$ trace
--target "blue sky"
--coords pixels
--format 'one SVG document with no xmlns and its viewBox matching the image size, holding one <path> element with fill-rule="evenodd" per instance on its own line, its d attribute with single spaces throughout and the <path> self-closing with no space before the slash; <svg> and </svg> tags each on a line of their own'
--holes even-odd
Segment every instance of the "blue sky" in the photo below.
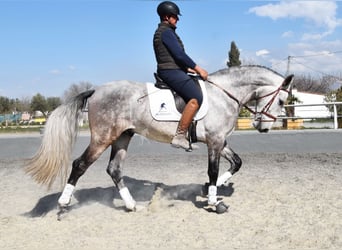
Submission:
<svg viewBox="0 0 342 250">
<path fill-rule="evenodd" d="M 16 98 L 30 97 L 38 93 L 47 97 L 54 96 L 61 97 L 71 84 L 85 81 L 98 85 L 111 81 L 124 79 L 142 82 L 152 81 L 156 65 L 152 45 L 152 37 L 159 21 L 156 8 L 160 1 L 102 0 L 0 0 L 0 96 Z M 287 67 L 287 57 L 291 55 L 290 72 L 298 74 L 304 73 L 315 75 L 330 74 L 341 75 L 342 57 L 342 1 L 231 1 L 193 0 L 191 1 L 175 1 L 181 9 L 182 16 L 179 21 L 177 31 L 184 43 L 187 52 L 197 63 L 211 72 L 225 68 L 231 41 L 235 41 L 240 51 L 240 58 L 244 64 L 261 64 L 272 68 L 285 75 Z"/>
</svg>

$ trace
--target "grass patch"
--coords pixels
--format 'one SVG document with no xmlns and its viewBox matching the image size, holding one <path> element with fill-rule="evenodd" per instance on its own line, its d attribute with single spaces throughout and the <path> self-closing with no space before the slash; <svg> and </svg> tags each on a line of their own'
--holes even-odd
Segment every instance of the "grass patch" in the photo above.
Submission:
<svg viewBox="0 0 342 250">
<path fill-rule="evenodd" d="M 36 132 L 40 132 L 40 130 L 44 127 L 42 126 L 24 126 L 26 127 L 18 126 L 9 126 L 5 127 L 0 127 L 0 133 L 21 133 Z"/>
</svg>

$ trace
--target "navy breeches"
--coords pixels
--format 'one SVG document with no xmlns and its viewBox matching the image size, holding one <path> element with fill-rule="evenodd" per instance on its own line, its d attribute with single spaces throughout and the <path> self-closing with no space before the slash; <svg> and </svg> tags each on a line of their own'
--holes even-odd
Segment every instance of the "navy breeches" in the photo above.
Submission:
<svg viewBox="0 0 342 250">
<path fill-rule="evenodd" d="M 178 69 L 170 69 L 166 70 L 158 70 L 158 74 L 161 79 L 172 89 L 180 96 L 183 98 L 186 103 L 188 103 L 188 101 L 192 99 L 196 99 L 200 107 L 201 105 L 203 100 L 203 96 L 200 88 L 195 82 L 192 78 L 183 71 Z"/>
</svg>

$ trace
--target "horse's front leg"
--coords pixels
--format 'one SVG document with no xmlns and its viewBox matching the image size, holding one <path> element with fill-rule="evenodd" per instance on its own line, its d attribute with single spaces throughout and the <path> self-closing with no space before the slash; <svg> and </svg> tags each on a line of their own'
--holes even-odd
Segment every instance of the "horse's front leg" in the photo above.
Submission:
<svg viewBox="0 0 342 250">
<path fill-rule="evenodd" d="M 230 162 L 231 166 L 228 170 L 219 177 L 216 184 L 218 186 L 220 186 L 228 182 L 229 179 L 237 172 L 238 172 L 242 164 L 241 158 L 231 149 L 229 147 L 227 143 L 223 149 L 222 148 L 221 154 L 224 158 Z"/>
<path fill-rule="evenodd" d="M 218 177 L 219 169 L 220 154 L 217 150 L 209 149 L 208 160 L 208 175 L 209 179 L 208 196 L 208 204 L 211 205 L 215 205 L 217 202 L 217 189 L 216 185 Z"/>
<path fill-rule="evenodd" d="M 107 168 L 107 172 L 111 177 L 114 183 L 119 190 L 120 195 L 125 204 L 126 208 L 130 211 L 136 211 L 136 203 L 130 193 L 128 189 L 125 185 L 122 176 L 122 170 L 123 162 L 126 156 L 128 146 L 131 139 L 134 133 L 128 130 L 121 134 L 119 138 L 112 144 L 112 149 L 109 163 Z"/>
<path fill-rule="evenodd" d="M 228 207 L 222 201 L 218 201 L 217 198 L 217 187 L 216 182 L 217 184 L 219 170 L 220 154 L 222 147 L 218 149 L 208 147 L 208 174 L 209 178 L 208 195 L 208 205 L 217 207 L 216 208 L 216 212 L 218 213 L 222 213 L 227 211 Z"/>
</svg>

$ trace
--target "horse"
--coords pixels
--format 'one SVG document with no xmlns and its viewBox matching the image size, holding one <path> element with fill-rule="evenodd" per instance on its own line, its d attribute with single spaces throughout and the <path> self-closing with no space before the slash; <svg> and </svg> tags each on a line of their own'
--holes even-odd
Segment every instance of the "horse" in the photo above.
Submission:
<svg viewBox="0 0 342 250">
<path fill-rule="evenodd" d="M 58 200 L 58 205 L 61 211 L 65 210 L 70 203 L 76 184 L 92 163 L 94 163 L 107 148 L 111 145 L 111 152 L 109 162 L 106 170 L 118 189 L 127 211 L 136 211 L 136 202 L 124 182 L 122 173 L 123 163 L 126 156 L 129 143 L 134 134 L 139 134 L 149 139 L 165 143 L 170 143 L 175 133 L 179 121 L 157 121 L 151 115 L 146 84 L 124 80 L 105 84 L 81 93 L 68 102 L 57 107 L 50 115 L 45 126 L 41 144 L 37 152 L 27 163 L 25 170 L 36 182 L 51 187 L 57 176 L 61 176 L 64 181 L 64 188 Z M 217 199 L 217 187 L 227 182 L 240 168 L 243 160 L 229 146 L 226 139 L 234 130 L 239 112 L 244 105 L 254 114 L 253 126 L 261 133 L 268 132 L 277 118 L 281 114 L 289 92 L 294 76 L 290 75 L 286 77 L 264 66 L 252 65 L 235 67 L 219 70 L 210 74 L 204 84 L 207 93 L 208 111 L 204 117 L 197 121 L 196 133 L 198 142 L 206 144 L 208 151 L 208 164 L 207 203 L 219 213 L 227 212 L 228 206 Z M 90 132 L 90 143 L 80 157 L 73 161 L 71 172 L 68 178 L 68 172 L 73 147 L 77 138 L 79 117 L 82 110 L 88 103 L 88 116 Z M 230 166 L 226 172 L 219 176 L 219 165 L 221 156 L 229 162 Z M 256 105 L 253 110 L 246 105 L 252 102 Z"/>
</svg>

